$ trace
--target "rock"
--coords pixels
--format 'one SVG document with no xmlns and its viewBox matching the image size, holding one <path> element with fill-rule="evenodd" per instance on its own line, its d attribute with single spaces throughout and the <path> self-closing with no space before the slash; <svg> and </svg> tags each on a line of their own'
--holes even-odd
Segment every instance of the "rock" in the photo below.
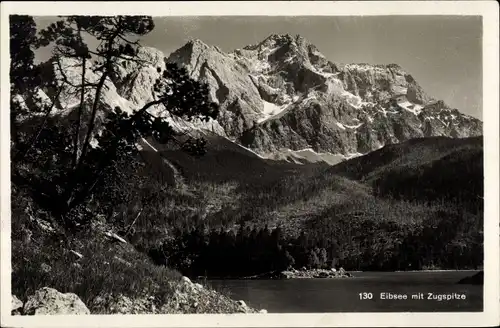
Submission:
<svg viewBox="0 0 500 328">
<path fill-rule="evenodd" d="M 52 270 L 51 266 L 45 263 L 42 263 L 40 267 L 41 271 L 42 271 L 46 273 L 48 273 Z"/>
<path fill-rule="evenodd" d="M 132 265 L 131 263 L 115 255 L 113 258 L 117 261 L 127 266 L 131 267 Z"/>
<path fill-rule="evenodd" d="M 261 309 L 259 312 L 259 313 L 264 314 L 268 313 L 269 312 L 265 309 Z"/>
<path fill-rule="evenodd" d="M 26 244 L 30 244 L 32 239 L 33 232 L 31 230 L 27 229 L 22 229 L 22 238 L 24 243 Z"/>
<path fill-rule="evenodd" d="M 70 253 L 76 257 L 78 259 L 84 258 L 82 257 L 84 256 L 80 253 L 73 250 L 70 250 Z"/>
<path fill-rule="evenodd" d="M 325 278 L 329 277 L 329 274 L 326 272 L 319 272 L 319 273 L 315 275 L 319 278 Z"/>
<path fill-rule="evenodd" d="M 191 280 L 187 277 L 183 276 L 181 279 L 183 283 L 188 284 L 192 284 Z"/>
<path fill-rule="evenodd" d="M 237 58 L 232 55 L 223 52 L 198 40 L 193 40 L 171 54 L 168 58 L 168 62 L 177 64 L 186 68 L 190 76 L 209 85 L 210 100 L 219 104 L 222 110 L 217 120 L 217 124 L 210 128 L 231 137 L 238 137 L 244 130 L 252 127 L 253 121 L 263 110 L 264 106 L 257 87 L 250 76 L 248 68 Z"/>
<path fill-rule="evenodd" d="M 111 239 L 115 241 L 117 241 L 123 243 L 127 243 L 127 241 L 121 237 L 114 233 L 110 232 L 106 232 L 105 235 Z"/>
<path fill-rule="evenodd" d="M 242 313 L 249 313 L 253 311 L 247 306 L 247 305 L 244 301 L 240 300 L 236 302 L 239 306 L 239 312 Z"/>
<path fill-rule="evenodd" d="M 96 297 L 93 302 L 93 308 L 99 309 L 99 312 L 105 314 L 153 314 L 157 312 L 157 310 L 153 300 L 147 297 L 131 298 L 120 294 L 116 295 L 106 294 L 108 295 Z"/>
<path fill-rule="evenodd" d="M 11 298 L 11 314 L 14 315 L 18 315 L 22 314 L 23 306 L 23 302 L 16 297 L 18 296 L 12 295 Z"/>
<path fill-rule="evenodd" d="M 302 270 L 298 270 L 282 271 L 279 276 L 279 277 L 283 279 L 302 278 L 332 278 L 349 277 L 353 276 L 341 269 L 344 271 L 333 271 L 333 269 L 306 269 Z"/>
<path fill-rule="evenodd" d="M 200 283 L 195 283 L 194 286 L 199 289 L 203 289 L 204 288 L 203 285 L 199 284 Z"/>
<path fill-rule="evenodd" d="M 89 310 L 76 294 L 70 293 L 63 294 L 52 288 L 45 287 L 36 291 L 34 295 L 29 296 L 26 303 L 24 304 L 23 313 L 27 315 L 42 315 L 65 314 L 90 314 Z"/>
</svg>

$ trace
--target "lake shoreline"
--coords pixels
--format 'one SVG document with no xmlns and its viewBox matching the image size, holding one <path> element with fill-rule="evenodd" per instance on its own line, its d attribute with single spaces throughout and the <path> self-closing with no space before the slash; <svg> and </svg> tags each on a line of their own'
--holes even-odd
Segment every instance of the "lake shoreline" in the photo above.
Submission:
<svg viewBox="0 0 500 328">
<path fill-rule="evenodd" d="M 289 270 L 268 272 L 251 276 L 237 277 L 209 277 L 199 276 L 194 279 L 201 280 L 276 280 L 299 279 L 330 279 L 347 278 L 351 278 L 354 276 L 342 269 L 338 270 L 318 269 L 311 269 L 301 270 L 291 269 Z"/>
<path fill-rule="evenodd" d="M 469 283 L 459 284 L 457 282 L 475 273 L 450 271 L 448 272 L 411 273 L 399 272 L 359 273 L 349 272 L 355 277 L 351 279 L 300 279 L 278 280 L 215 280 L 206 282 L 213 288 L 227 292 L 234 299 L 241 299 L 254 308 L 265 309 L 270 313 L 352 312 L 451 312 L 482 311 L 483 301 L 483 289 L 481 285 Z M 410 298 L 414 295 L 429 292 L 438 295 L 458 293 L 465 294 L 467 299 L 454 300 L 443 302 Z M 388 292 L 407 295 L 409 299 L 403 302 L 399 300 L 392 300 L 378 301 L 381 294 Z M 374 301 L 361 300 L 359 293 L 372 293 Z"/>
<path fill-rule="evenodd" d="M 450 272 L 479 272 L 484 270 L 478 269 L 440 270 L 442 269 L 431 270 L 385 271 L 343 271 L 343 272 L 324 269 L 318 269 L 298 270 L 295 269 L 291 270 L 268 272 L 251 276 L 214 276 L 210 277 L 202 276 L 193 277 L 194 279 L 199 281 L 204 280 L 277 280 L 300 279 L 332 279 L 355 278 L 357 273 L 437 273 L 441 272 L 445 273 Z"/>
</svg>

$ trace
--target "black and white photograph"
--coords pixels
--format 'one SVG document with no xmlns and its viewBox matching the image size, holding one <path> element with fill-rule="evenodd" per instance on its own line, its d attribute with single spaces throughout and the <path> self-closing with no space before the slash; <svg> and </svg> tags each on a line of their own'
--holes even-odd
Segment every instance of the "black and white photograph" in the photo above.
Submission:
<svg viewBox="0 0 500 328">
<path fill-rule="evenodd" d="M 2 235 L 2 291 L 2 326 L 38 318 L 63 325 L 59 317 L 77 316 L 74 322 L 84 325 L 87 317 L 105 318 L 101 325 L 121 315 L 149 315 L 136 325 L 145 326 L 150 316 L 191 315 L 190 326 L 207 325 L 207 315 L 233 314 L 232 326 L 257 326 L 260 319 L 280 325 L 280 315 L 294 314 L 298 319 L 288 320 L 289 327 L 312 314 L 332 314 L 330 325 L 337 324 L 335 314 L 449 315 L 457 324 L 474 325 L 455 316 L 465 314 L 494 321 L 499 319 L 498 252 L 498 28 L 485 23 L 498 21 L 498 5 L 484 0 L 475 13 L 383 14 L 345 14 L 349 1 L 327 15 L 313 10 L 335 3 L 270 2 L 266 15 L 243 11 L 261 4 L 226 2 L 238 14 L 222 13 L 225 3 L 205 3 L 209 14 L 175 14 L 175 2 L 154 7 L 153 3 L 81 3 L 60 4 L 61 11 L 35 10 L 17 1 L 2 7 Z M 279 14 L 279 9 L 301 5 L 313 14 Z M 123 326 L 133 325 L 136 316 L 127 316 Z M 420 321 L 420 325 L 434 325 L 436 320 Z M 365 10 L 378 7 L 374 1 Z"/>
</svg>

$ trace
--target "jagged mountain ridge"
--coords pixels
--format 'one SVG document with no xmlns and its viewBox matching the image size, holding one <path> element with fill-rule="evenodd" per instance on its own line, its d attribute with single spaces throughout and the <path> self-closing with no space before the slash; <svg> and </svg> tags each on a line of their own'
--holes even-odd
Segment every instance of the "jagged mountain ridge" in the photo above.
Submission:
<svg viewBox="0 0 500 328">
<path fill-rule="evenodd" d="M 449 107 L 442 101 L 434 100 L 425 93 L 412 76 L 397 65 L 335 64 L 327 60 L 316 47 L 300 36 L 280 35 L 273 34 L 260 43 L 225 53 L 220 48 L 208 45 L 199 40 L 193 40 L 171 54 L 167 59 L 186 68 L 191 76 L 208 84 L 212 100 L 220 105 L 221 111 L 217 120 L 206 123 L 197 122 L 188 123 L 170 116 L 170 123 L 177 129 L 209 130 L 244 146 L 264 157 L 296 162 L 323 161 L 334 164 L 343 159 L 366 153 L 388 144 L 400 142 L 416 137 L 439 136 L 462 137 L 482 135 L 482 122 Z M 153 86 L 159 75 L 157 68 L 165 68 L 164 55 L 160 50 L 148 47 L 141 47 L 138 54 L 143 63 L 128 61 L 119 62 L 113 75 L 107 80 L 101 103 L 106 108 L 120 107 L 126 111 L 133 111 L 153 99 Z M 64 58 L 60 65 L 49 63 L 56 75 L 63 70 L 76 85 L 82 68 L 76 60 Z M 68 86 L 59 97 L 58 106 L 62 111 L 70 111 L 79 104 L 78 94 Z M 85 74 L 90 81 L 96 81 L 100 76 L 89 69 Z M 55 97 L 47 90 L 45 97 Z M 152 109 L 160 114 L 161 108 L 157 107 Z"/>
<path fill-rule="evenodd" d="M 219 120 L 227 135 L 260 154 L 271 157 L 291 151 L 310 150 L 320 153 L 339 154 L 346 157 L 369 152 L 385 145 L 404 141 L 412 138 L 434 136 L 467 137 L 481 135 L 482 123 L 478 120 L 449 107 L 443 101 L 435 100 L 426 94 L 413 77 L 396 64 L 382 65 L 355 64 L 337 65 L 327 60 L 316 47 L 300 36 L 272 35 L 258 44 L 245 47 L 226 54 L 216 47 L 211 47 L 198 40 L 193 40 L 172 54 L 168 59 L 187 68 L 191 75 L 208 83 L 211 87 L 213 99 L 219 102 L 223 110 Z"/>
</svg>

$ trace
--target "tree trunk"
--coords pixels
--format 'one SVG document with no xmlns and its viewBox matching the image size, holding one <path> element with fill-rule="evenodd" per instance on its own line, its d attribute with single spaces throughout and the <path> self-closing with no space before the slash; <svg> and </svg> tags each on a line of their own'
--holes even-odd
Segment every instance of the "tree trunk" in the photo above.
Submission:
<svg viewBox="0 0 500 328">
<path fill-rule="evenodd" d="M 85 82 L 86 62 L 86 58 L 82 56 L 82 68 L 81 91 L 80 104 L 77 116 L 76 127 L 74 140 L 73 151 L 73 168 L 75 168 L 78 162 L 79 140 L 80 136 L 81 118 L 83 113 L 85 96 Z"/>
</svg>

